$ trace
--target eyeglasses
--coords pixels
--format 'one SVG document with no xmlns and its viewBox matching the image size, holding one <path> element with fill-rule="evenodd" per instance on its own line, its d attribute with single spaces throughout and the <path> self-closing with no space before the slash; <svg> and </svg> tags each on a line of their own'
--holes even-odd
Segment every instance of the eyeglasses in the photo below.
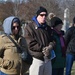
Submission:
<svg viewBox="0 0 75 75">
<path fill-rule="evenodd" d="M 46 18 L 47 14 L 38 14 L 42 17 L 45 16 Z"/>
<path fill-rule="evenodd" d="M 21 27 L 17 26 L 13 26 L 12 29 L 16 29 L 15 28 L 19 29 Z"/>
</svg>

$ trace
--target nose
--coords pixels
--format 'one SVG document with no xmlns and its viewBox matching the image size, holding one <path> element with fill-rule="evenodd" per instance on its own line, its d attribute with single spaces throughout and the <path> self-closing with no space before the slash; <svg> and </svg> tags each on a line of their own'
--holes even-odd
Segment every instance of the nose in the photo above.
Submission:
<svg viewBox="0 0 75 75">
<path fill-rule="evenodd" d="M 44 17 L 43 15 L 43 19 L 46 19 L 45 15 Z"/>
<path fill-rule="evenodd" d="M 15 30 L 18 30 L 18 27 L 15 27 Z"/>
</svg>

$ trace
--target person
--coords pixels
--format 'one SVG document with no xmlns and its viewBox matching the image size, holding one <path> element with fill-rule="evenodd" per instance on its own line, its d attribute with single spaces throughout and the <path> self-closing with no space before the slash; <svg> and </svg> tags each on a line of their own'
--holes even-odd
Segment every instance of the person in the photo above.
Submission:
<svg viewBox="0 0 75 75">
<path fill-rule="evenodd" d="M 21 24 L 19 18 L 18 18 L 14 16 L 9 16 L 11 17 L 7 17 L 4 21 L 3 23 L 4 35 L 3 33 L 0 37 L 0 75 L 24 75 L 24 71 L 26 70 L 23 70 L 23 67 L 25 67 L 23 63 L 23 62 L 25 59 L 26 55 L 27 45 L 24 37 L 22 36 L 21 35 Z M 21 47 L 16 46 L 18 45 Z"/>
<path fill-rule="evenodd" d="M 40 6 L 36 13 L 36 17 L 35 15 L 32 19 L 32 22 L 28 24 L 25 28 L 25 36 L 28 46 L 29 51 L 33 58 L 32 64 L 31 65 L 29 69 L 29 75 L 52 75 L 52 70 L 50 56 L 50 52 L 54 46 L 54 42 L 52 41 L 51 30 L 50 26 L 47 25 L 46 21 L 47 13 L 48 15 L 46 8 L 45 8 L 41 6 Z"/>
<path fill-rule="evenodd" d="M 74 63 L 75 57 L 75 16 L 73 19 L 73 23 L 72 27 L 71 27 L 66 31 L 65 35 L 65 39 L 67 47 L 66 56 L 66 75 L 71 75 L 71 71 L 73 63 Z"/>
<path fill-rule="evenodd" d="M 58 17 L 54 17 L 50 20 L 51 24 L 50 22 L 51 25 L 50 25 L 53 31 L 52 32 L 53 38 L 56 44 L 53 50 L 54 50 L 56 56 L 53 60 L 52 58 L 52 75 L 64 75 L 64 70 L 66 59 L 65 61 L 66 57 L 66 50 L 65 41 L 62 33 L 63 33 L 61 30 L 63 24 L 62 20 Z"/>
</svg>

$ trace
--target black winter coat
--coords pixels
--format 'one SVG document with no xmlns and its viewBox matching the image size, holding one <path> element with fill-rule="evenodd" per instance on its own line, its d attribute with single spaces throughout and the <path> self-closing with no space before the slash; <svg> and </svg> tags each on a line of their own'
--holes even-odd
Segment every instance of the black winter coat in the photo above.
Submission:
<svg viewBox="0 0 75 75">
<path fill-rule="evenodd" d="M 67 47 L 67 53 L 70 53 L 75 55 L 75 27 L 74 26 L 70 28 L 69 28 L 65 34 L 65 39 Z"/>
</svg>

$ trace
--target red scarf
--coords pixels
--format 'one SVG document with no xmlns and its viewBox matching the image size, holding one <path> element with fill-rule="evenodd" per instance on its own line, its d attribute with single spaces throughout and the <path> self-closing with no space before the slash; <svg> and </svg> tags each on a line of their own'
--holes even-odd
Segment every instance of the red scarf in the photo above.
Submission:
<svg viewBox="0 0 75 75">
<path fill-rule="evenodd" d="M 60 41 L 62 49 L 62 55 L 65 56 L 66 56 L 66 47 L 64 38 L 61 32 L 54 28 L 53 30 L 56 31 L 56 32 L 59 36 L 60 37 Z"/>
</svg>

